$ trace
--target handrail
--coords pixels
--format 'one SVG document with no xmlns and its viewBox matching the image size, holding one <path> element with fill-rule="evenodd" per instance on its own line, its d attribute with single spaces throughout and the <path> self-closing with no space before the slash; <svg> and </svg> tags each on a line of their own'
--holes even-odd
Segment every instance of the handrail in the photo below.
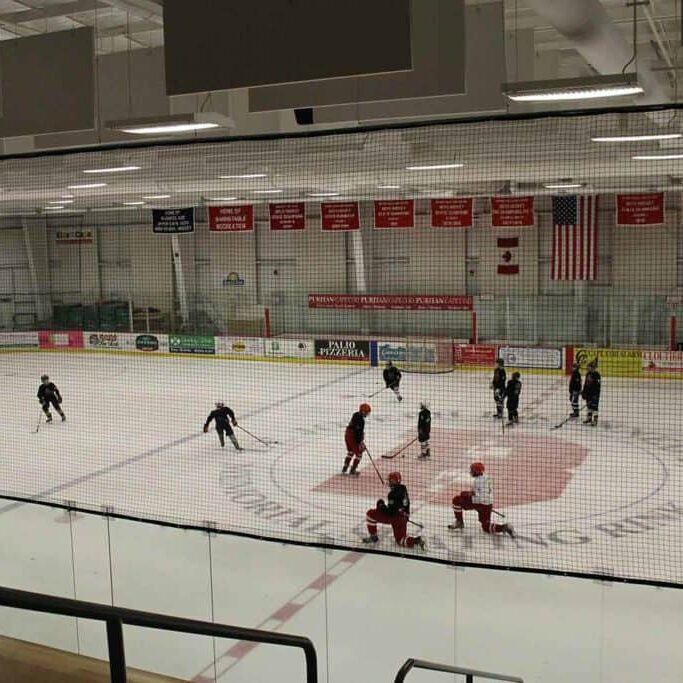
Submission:
<svg viewBox="0 0 683 683">
<path fill-rule="evenodd" d="M 301 648 L 304 652 L 306 667 L 306 683 L 317 683 L 317 655 L 313 643 L 306 637 L 248 628 L 225 625 L 151 613 L 48 595 L 0 587 L 0 606 L 43 612 L 106 622 L 110 667 L 110 680 L 114 683 L 127 683 L 122 625 L 126 624 L 135 626 L 269 644 Z"/>
<path fill-rule="evenodd" d="M 416 659 L 407 659 L 397 674 L 394 683 L 403 683 L 408 673 L 414 668 L 464 675 L 466 683 L 473 683 L 475 678 L 482 678 L 491 680 L 504 681 L 515 683 L 524 683 L 523 679 L 518 677 L 499 674 L 442 664 Z"/>
</svg>

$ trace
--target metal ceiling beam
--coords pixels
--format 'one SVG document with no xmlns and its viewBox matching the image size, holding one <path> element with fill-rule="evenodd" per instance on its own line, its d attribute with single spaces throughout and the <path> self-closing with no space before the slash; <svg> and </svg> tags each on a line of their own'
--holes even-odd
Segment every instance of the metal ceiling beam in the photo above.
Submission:
<svg viewBox="0 0 683 683">
<path fill-rule="evenodd" d="M 108 7 L 98 0 L 75 0 L 70 2 L 66 2 L 62 4 L 48 6 L 43 8 L 29 9 L 0 14 L 0 22 L 14 24 L 20 24 L 38 20 L 41 20 L 65 16 L 82 12 L 92 11 Z"/>
</svg>

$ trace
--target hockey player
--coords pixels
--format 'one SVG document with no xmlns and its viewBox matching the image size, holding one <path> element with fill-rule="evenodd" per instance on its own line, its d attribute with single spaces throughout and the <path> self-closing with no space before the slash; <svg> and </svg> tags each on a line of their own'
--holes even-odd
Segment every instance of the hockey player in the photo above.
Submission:
<svg viewBox="0 0 683 683">
<path fill-rule="evenodd" d="M 62 421 L 67 420 L 61 407 L 62 397 L 58 389 L 55 384 L 51 382 L 48 375 L 45 374 L 41 376 L 41 383 L 37 392 L 37 396 L 48 423 L 52 422 L 52 416 L 49 409 L 51 404 L 55 408 L 56 412 L 61 416 Z"/>
<path fill-rule="evenodd" d="M 587 409 L 587 417 L 584 423 L 592 426 L 596 426 L 598 421 L 598 413 L 601 389 L 601 376 L 597 369 L 597 359 L 588 364 L 588 369 L 585 378 L 582 396 L 586 403 Z"/>
<path fill-rule="evenodd" d="M 518 414 L 519 398 L 522 389 L 522 385 L 519 372 L 513 372 L 511 379 L 509 380 L 505 389 L 506 406 L 508 413 L 508 424 L 512 426 L 518 423 L 519 419 Z"/>
<path fill-rule="evenodd" d="M 429 409 L 429 404 L 424 400 L 420 405 L 420 410 L 418 416 L 417 432 L 418 434 L 417 438 L 420 445 L 421 451 L 418 458 L 422 459 L 430 457 L 430 444 L 431 420 L 431 413 Z"/>
<path fill-rule="evenodd" d="M 345 431 L 345 441 L 347 452 L 342 471 L 342 474 L 346 474 L 350 464 L 351 466 L 349 475 L 359 475 L 357 468 L 365 448 L 364 438 L 365 420 L 371 411 L 371 405 L 364 403 L 359 406 L 359 410 L 354 413 Z"/>
<path fill-rule="evenodd" d="M 504 367 L 504 362 L 502 358 L 498 358 L 496 362 L 493 378 L 491 382 L 490 387 L 493 391 L 494 400 L 496 408 L 496 413 L 492 414 L 494 418 L 503 419 L 503 406 L 506 383 L 506 373 Z"/>
<path fill-rule="evenodd" d="M 243 450 L 240 446 L 233 431 L 232 426 L 238 426 L 234 412 L 221 401 L 215 403 L 215 409 L 210 413 L 205 422 L 203 429 L 205 433 L 209 430 L 210 423 L 214 420 L 221 447 L 225 446 L 224 434 L 227 434 L 235 449 L 239 451 Z"/>
<path fill-rule="evenodd" d="M 410 501 L 406 487 L 401 482 L 401 472 L 390 472 L 387 477 L 390 490 L 387 497 L 387 503 L 382 499 L 378 500 L 376 507 L 367 511 L 366 516 L 367 527 L 369 535 L 363 539 L 363 543 L 375 543 L 379 541 L 377 533 L 377 524 L 386 524 L 391 525 L 396 543 L 409 548 L 417 546 L 424 550 L 426 546 L 425 542 L 420 536 L 412 537 L 407 534 L 407 527 L 410 511 Z"/>
<path fill-rule="evenodd" d="M 383 377 L 386 387 L 391 389 L 396 396 L 398 401 L 402 401 L 402 397 L 399 392 L 399 387 L 402 375 L 399 369 L 393 365 L 392 361 L 387 361 L 386 366 L 383 372 Z"/>
<path fill-rule="evenodd" d="M 493 506 L 493 494 L 491 482 L 485 472 L 485 465 L 480 462 L 475 462 L 470 465 L 470 473 L 473 478 L 472 490 L 462 492 L 454 497 L 452 501 L 455 518 L 455 522 L 447 527 L 452 530 L 464 529 L 463 510 L 477 510 L 479 521 L 484 532 L 491 534 L 505 533 L 514 538 L 514 528 L 509 524 L 498 524 L 490 522 Z"/>
<path fill-rule="evenodd" d="M 572 411 L 571 418 L 579 418 L 579 401 L 582 390 L 582 377 L 579 364 L 580 363 L 574 362 L 572 368 L 572 372 L 569 383 L 569 394 Z"/>
</svg>

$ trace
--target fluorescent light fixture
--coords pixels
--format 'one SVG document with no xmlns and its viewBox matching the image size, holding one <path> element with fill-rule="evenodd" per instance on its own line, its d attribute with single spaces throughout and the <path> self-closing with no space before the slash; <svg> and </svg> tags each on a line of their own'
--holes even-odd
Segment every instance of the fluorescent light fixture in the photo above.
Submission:
<svg viewBox="0 0 683 683">
<path fill-rule="evenodd" d="M 238 199 L 237 197 L 208 197 L 207 196 L 206 201 L 212 202 L 225 201 L 234 201 Z"/>
<path fill-rule="evenodd" d="M 218 176 L 221 179 L 255 179 L 266 178 L 268 174 L 262 173 L 254 173 L 250 174 L 225 175 Z"/>
<path fill-rule="evenodd" d="M 73 200 L 66 199 L 62 199 L 60 200 L 51 200 L 47 203 L 50 204 L 55 204 L 62 205 L 69 204 L 73 203 Z"/>
<path fill-rule="evenodd" d="M 109 121 L 105 124 L 107 128 L 129 134 L 144 135 L 186 133 L 219 128 L 234 128 L 234 122 L 229 117 L 213 112 L 190 113 Z"/>
<path fill-rule="evenodd" d="M 145 205 L 145 201 L 133 201 L 129 202 L 123 202 L 121 203 L 125 206 L 140 206 Z"/>
<path fill-rule="evenodd" d="M 531 81 L 503 84 L 502 93 L 509 99 L 516 102 L 553 102 L 594 99 L 642 94 L 644 89 L 639 85 L 636 73 L 628 74 L 614 74 L 583 78 L 562 79 L 539 81 Z"/>
<path fill-rule="evenodd" d="M 683 134 L 677 133 L 669 133 L 665 134 L 654 134 L 632 135 L 602 136 L 591 137 L 592 142 L 627 142 L 650 141 L 664 140 L 677 139 L 683 137 Z"/>
<path fill-rule="evenodd" d="M 319 192 L 317 193 L 309 193 L 310 198 L 326 198 L 339 196 L 340 192 Z"/>
<path fill-rule="evenodd" d="M 142 198 L 146 200 L 157 200 L 170 198 L 173 195 L 169 194 L 163 194 L 161 195 L 153 195 L 143 196 Z"/>
<path fill-rule="evenodd" d="M 552 184 L 545 184 L 544 187 L 548 189 L 575 189 L 583 187 L 583 184 L 579 183 L 556 183 Z"/>
<path fill-rule="evenodd" d="M 683 154 L 664 154 L 658 155 L 654 154 L 652 155 L 636 155 L 632 156 L 632 160 L 664 160 L 683 159 Z"/>
<path fill-rule="evenodd" d="M 127 172 L 131 171 L 140 170 L 141 166 L 129 165 L 131 166 L 112 167 L 108 168 L 94 169 L 83 170 L 83 173 L 88 174 L 101 174 L 110 173 Z"/>
<path fill-rule="evenodd" d="M 254 195 L 255 194 L 277 194 L 282 193 L 285 191 L 282 189 L 264 189 L 262 190 L 253 190 Z"/>
<path fill-rule="evenodd" d="M 47 210 L 60 210 L 66 208 L 62 205 L 51 205 L 44 207 L 46 211 Z"/>
<path fill-rule="evenodd" d="M 380 189 L 399 189 L 402 187 L 399 185 L 390 185 L 386 184 L 388 185 L 378 185 L 377 188 Z"/>
<path fill-rule="evenodd" d="M 406 166 L 406 170 L 413 171 L 419 171 L 442 170 L 449 169 L 462 168 L 464 164 L 460 163 L 449 163 L 445 164 L 421 165 L 410 166 Z"/>
<path fill-rule="evenodd" d="M 105 187 L 108 183 L 91 183 L 87 184 L 68 185 L 68 189 L 92 189 L 96 188 Z"/>
<path fill-rule="evenodd" d="M 70 199 L 74 197 L 74 195 L 70 194 L 64 194 L 66 195 L 61 195 L 62 199 Z"/>
</svg>

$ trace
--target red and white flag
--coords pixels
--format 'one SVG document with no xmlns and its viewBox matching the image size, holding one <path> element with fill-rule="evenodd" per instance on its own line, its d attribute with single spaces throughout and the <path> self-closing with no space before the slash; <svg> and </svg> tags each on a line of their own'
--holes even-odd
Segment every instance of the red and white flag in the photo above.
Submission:
<svg viewBox="0 0 683 683">
<path fill-rule="evenodd" d="M 598 235 L 597 230 L 598 196 L 563 195 L 553 197 L 553 242 L 551 280 L 595 280 L 597 276 Z"/>
<path fill-rule="evenodd" d="M 519 274 L 519 263 L 518 259 L 519 237 L 497 237 L 497 245 L 499 252 L 499 259 L 497 269 L 498 275 L 515 275 Z"/>
</svg>

